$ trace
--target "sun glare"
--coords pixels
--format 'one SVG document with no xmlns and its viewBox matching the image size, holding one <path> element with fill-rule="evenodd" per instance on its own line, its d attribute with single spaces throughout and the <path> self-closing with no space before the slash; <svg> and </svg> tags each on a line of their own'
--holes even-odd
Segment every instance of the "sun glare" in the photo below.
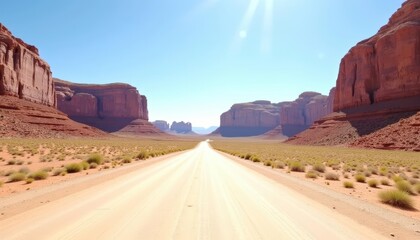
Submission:
<svg viewBox="0 0 420 240">
<path fill-rule="evenodd" d="M 258 31 L 251 31 L 250 27 L 254 20 L 256 15 L 257 11 L 263 11 L 263 16 L 261 30 L 261 39 L 260 48 L 262 53 L 267 53 L 271 51 L 272 36 L 273 18 L 274 0 L 247 0 L 248 4 L 241 20 L 237 29 L 234 33 L 234 37 L 233 41 L 231 45 L 231 50 L 238 51 L 241 49 L 242 42 L 244 42 L 249 36 Z M 191 15 L 196 15 L 200 13 L 216 6 L 224 2 L 220 0 L 204 0 L 199 3 L 193 11 Z"/>
<path fill-rule="evenodd" d="M 272 26 L 273 16 L 274 0 L 249 0 L 248 6 L 241 21 L 235 36 L 232 46 L 234 50 L 240 50 L 242 42 L 248 37 L 250 30 L 250 26 L 254 20 L 256 13 L 259 8 L 263 8 L 264 13 L 263 18 L 262 32 L 261 41 L 261 52 L 266 53 L 271 50 Z"/>
</svg>

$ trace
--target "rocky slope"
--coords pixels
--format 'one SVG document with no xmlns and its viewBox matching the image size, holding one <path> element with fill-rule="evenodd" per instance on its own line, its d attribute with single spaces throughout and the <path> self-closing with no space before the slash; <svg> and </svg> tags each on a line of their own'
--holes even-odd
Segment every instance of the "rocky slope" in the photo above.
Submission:
<svg viewBox="0 0 420 240">
<path fill-rule="evenodd" d="M 21 99 L 11 96 L 0 96 L 0 137 L 21 137 L 44 138 L 59 138 L 72 136 L 89 137 L 106 137 L 108 134 L 89 126 L 75 122 L 67 117 L 66 115 L 54 108 Z"/>
<path fill-rule="evenodd" d="M 420 110 L 420 0 L 407 0 L 402 6 L 390 19 L 388 23 L 378 31 L 376 35 L 359 43 L 351 49 L 342 60 L 336 85 L 333 108 L 337 113 L 329 116 L 317 122 L 308 130 L 289 140 L 289 143 L 330 145 L 337 144 L 349 144 L 357 146 L 383 148 L 413 149 L 417 147 L 409 143 L 418 139 L 419 126 L 399 124 L 414 115 Z M 391 134 L 387 128 L 397 132 L 401 130 L 405 134 Z M 395 145 L 390 145 L 390 139 L 393 139 Z"/>
<path fill-rule="evenodd" d="M 331 112 L 329 105 L 331 101 L 329 96 L 325 96 L 315 92 L 303 92 L 296 101 L 288 102 L 272 103 L 269 101 L 257 101 L 249 103 L 236 104 L 232 106 L 230 110 L 221 115 L 220 134 L 225 137 L 231 137 L 254 136 L 263 134 L 271 130 L 277 129 L 268 135 L 272 135 L 276 132 L 282 135 L 291 136 L 306 129 L 315 121 Z"/>
<path fill-rule="evenodd" d="M 56 102 L 54 86 L 50 68 L 48 64 L 40 58 L 37 48 L 27 44 L 20 39 L 13 36 L 7 28 L 0 24 L 0 137 L 57 137 L 80 136 L 87 136 L 94 137 L 107 136 L 107 134 L 101 131 L 85 125 L 70 120 L 67 116 L 55 109 Z"/>
<path fill-rule="evenodd" d="M 0 23 L 0 95 L 14 96 L 23 99 L 49 106 L 55 106 L 55 96 L 51 70 L 48 64 L 40 58 L 37 48 L 25 43 L 20 39 L 13 36 L 11 32 L 4 26 Z"/>
<path fill-rule="evenodd" d="M 116 132 L 123 129 L 126 133 L 130 129 L 135 133 L 142 133 L 144 128 L 144 133 L 161 133 L 161 131 L 148 122 L 148 117 L 147 100 L 145 96 L 139 94 L 138 90 L 134 87 L 128 84 L 119 83 L 99 85 L 100 84 L 78 84 L 54 78 L 57 101 L 57 106 L 59 110 L 67 114 L 71 119 L 103 130 L 109 132 Z"/>
</svg>

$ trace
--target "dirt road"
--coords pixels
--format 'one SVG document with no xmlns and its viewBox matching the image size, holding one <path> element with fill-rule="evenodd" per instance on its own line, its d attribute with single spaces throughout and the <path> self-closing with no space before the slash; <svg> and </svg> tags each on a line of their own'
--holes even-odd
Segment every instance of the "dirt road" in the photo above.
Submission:
<svg viewBox="0 0 420 240">
<path fill-rule="evenodd" d="M 232 161 L 210 148 L 208 142 L 202 142 L 195 149 L 92 187 L 11 217 L 0 222 L 0 239 L 218 239 L 373 239 L 382 239 L 383 237 L 348 218 L 321 204 L 283 186 L 272 180 Z"/>
</svg>

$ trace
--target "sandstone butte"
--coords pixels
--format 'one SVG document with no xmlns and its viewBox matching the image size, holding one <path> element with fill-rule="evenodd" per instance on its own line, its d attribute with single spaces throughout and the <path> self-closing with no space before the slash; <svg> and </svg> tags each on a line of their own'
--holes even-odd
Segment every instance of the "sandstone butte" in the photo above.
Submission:
<svg viewBox="0 0 420 240">
<path fill-rule="evenodd" d="M 170 131 L 177 133 L 184 134 L 192 133 L 192 124 L 189 122 L 183 122 L 185 121 L 177 122 L 175 121 L 171 124 Z"/>
<path fill-rule="evenodd" d="M 157 120 L 151 123 L 153 124 L 153 125 L 160 130 L 164 132 L 167 131 L 169 131 L 170 127 L 168 122 L 163 120 Z"/>
<path fill-rule="evenodd" d="M 233 105 L 230 110 L 222 114 L 220 118 L 220 128 L 218 131 L 222 136 L 229 137 L 235 137 L 256 136 L 266 133 L 269 135 L 279 135 L 292 136 L 306 129 L 315 121 L 332 112 L 332 96 L 325 96 L 315 92 L 304 92 L 294 101 L 289 102 L 273 103 L 269 101 L 256 101 L 249 103 L 242 103 Z"/>
<path fill-rule="evenodd" d="M 0 24 L 0 95 L 5 95 L 19 97 L 19 98 L 49 106 L 55 106 L 55 99 L 52 75 L 49 65 L 40 58 L 37 47 L 24 43 L 20 38 L 15 38 L 12 34 L 4 25 Z"/>
<path fill-rule="evenodd" d="M 66 115 L 55 109 L 56 106 L 54 85 L 50 68 L 48 64 L 40 58 L 37 48 L 24 42 L 20 39 L 13 36 L 11 32 L 4 26 L 0 23 L 0 136 L 5 137 L 55 137 L 78 136 L 89 136 L 93 137 L 106 136 L 104 132 L 82 124 L 77 123 L 69 119 Z"/>
<path fill-rule="evenodd" d="M 102 84 L 78 84 L 54 78 L 58 109 L 66 114 L 75 121 L 89 125 L 107 132 L 115 132 L 127 134 L 162 134 L 161 131 L 148 122 L 147 98 L 139 93 L 137 89 L 131 85 L 122 83 Z"/>
<path fill-rule="evenodd" d="M 370 38 L 360 42 L 345 55 L 341 62 L 335 90 L 335 94 L 333 106 L 334 113 L 318 121 L 308 130 L 289 140 L 289 143 L 326 145 L 339 144 L 348 144 L 361 147 L 414 150 L 420 148 L 419 128 L 417 124 L 406 124 L 417 120 L 402 121 L 416 114 L 420 109 L 420 0 L 407 0 L 402 6 L 376 34 Z M 405 131 L 409 125 L 414 131 Z M 392 125 L 393 132 L 386 127 Z M 362 136 L 364 140 L 356 140 Z M 386 131 L 385 135 L 380 131 Z"/>
</svg>

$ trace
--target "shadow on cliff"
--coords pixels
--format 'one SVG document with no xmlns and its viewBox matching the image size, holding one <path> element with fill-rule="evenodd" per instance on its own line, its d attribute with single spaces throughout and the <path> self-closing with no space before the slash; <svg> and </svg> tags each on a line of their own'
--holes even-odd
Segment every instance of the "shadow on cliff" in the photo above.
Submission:
<svg viewBox="0 0 420 240">
<path fill-rule="evenodd" d="M 413 97 L 402 99 L 371 104 L 343 111 L 347 119 L 350 123 L 357 131 L 360 136 L 364 136 L 370 134 L 388 126 L 389 125 L 396 123 L 402 119 L 408 118 L 420 111 L 420 96 Z"/>
</svg>

